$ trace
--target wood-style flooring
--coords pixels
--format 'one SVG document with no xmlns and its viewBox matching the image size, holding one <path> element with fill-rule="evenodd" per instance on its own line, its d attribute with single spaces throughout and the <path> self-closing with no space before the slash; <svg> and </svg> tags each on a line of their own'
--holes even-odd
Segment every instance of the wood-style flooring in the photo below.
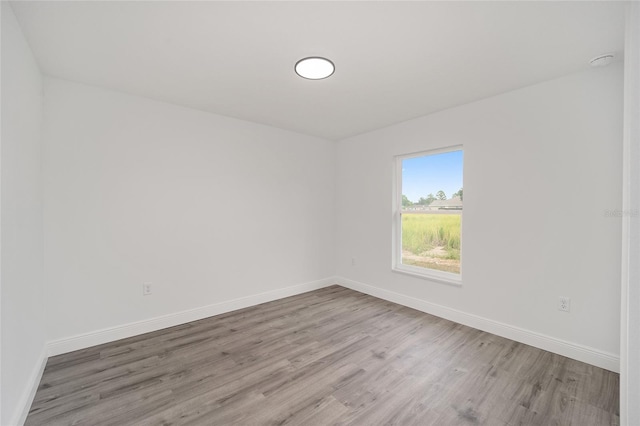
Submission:
<svg viewBox="0 0 640 426">
<path fill-rule="evenodd" d="M 351 425 L 614 425 L 619 423 L 619 375 L 611 372 L 338 286 L 334 286 L 151 333 L 50 358 L 25 425 L 326 425 L 330 424 Z"/>
</svg>

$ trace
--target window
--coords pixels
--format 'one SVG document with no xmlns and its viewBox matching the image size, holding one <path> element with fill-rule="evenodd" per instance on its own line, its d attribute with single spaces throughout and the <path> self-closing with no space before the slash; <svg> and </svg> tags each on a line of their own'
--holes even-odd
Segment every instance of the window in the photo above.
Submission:
<svg viewBox="0 0 640 426">
<path fill-rule="evenodd" d="M 463 152 L 461 146 L 396 157 L 396 181 L 394 199 L 394 253 L 393 270 L 458 284 L 461 282 L 461 261 L 463 190 Z"/>
</svg>

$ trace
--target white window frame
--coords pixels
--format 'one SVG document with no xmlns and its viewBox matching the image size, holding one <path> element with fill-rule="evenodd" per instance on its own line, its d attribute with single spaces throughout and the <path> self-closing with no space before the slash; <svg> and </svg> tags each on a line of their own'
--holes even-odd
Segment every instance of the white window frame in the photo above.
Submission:
<svg viewBox="0 0 640 426">
<path fill-rule="evenodd" d="M 428 150 L 407 154 L 399 155 L 394 157 L 393 211 L 392 240 L 392 271 L 397 272 L 452 285 L 462 286 L 462 270 L 459 274 L 410 265 L 406 265 L 402 263 L 402 161 L 406 159 L 445 153 L 455 151 L 462 151 L 464 155 L 463 145 L 457 145 L 438 149 Z M 462 230 L 461 228 L 461 260 L 462 258 Z"/>
</svg>

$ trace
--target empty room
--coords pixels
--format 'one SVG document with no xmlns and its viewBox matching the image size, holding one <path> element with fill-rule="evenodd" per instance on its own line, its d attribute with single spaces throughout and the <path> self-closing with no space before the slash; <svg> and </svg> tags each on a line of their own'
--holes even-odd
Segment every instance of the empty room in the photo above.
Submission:
<svg viewBox="0 0 640 426">
<path fill-rule="evenodd" d="M 0 280 L 0 425 L 43 425 L 640 425 L 640 3 L 632 1 L 406 1 L 1 1 Z"/>
</svg>

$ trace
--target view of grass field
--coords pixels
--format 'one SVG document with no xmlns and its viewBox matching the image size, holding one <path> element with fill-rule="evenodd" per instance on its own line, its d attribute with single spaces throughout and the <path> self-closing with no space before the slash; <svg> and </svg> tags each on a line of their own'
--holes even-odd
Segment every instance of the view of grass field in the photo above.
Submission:
<svg viewBox="0 0 640 426">
<path fill-rule="evenodd" d="M 450 151 L 427 153 L 420 155 L 411 155 L 401 160 L 402 176 L 400 191 L 401 197 L 398 201 L 402 214 L 400 239 L 402 252 L 401 264 L 460 274 L 461 229 L 463 194 L 463 153 L 460 148 Z"/>
<path fill-rule="evenodd" d="M 418 266 L 447 272 L 460 273 L 461 222 L 461 214 L 436 214 L 402 213 L 402 264 Z"/>
</svg>

